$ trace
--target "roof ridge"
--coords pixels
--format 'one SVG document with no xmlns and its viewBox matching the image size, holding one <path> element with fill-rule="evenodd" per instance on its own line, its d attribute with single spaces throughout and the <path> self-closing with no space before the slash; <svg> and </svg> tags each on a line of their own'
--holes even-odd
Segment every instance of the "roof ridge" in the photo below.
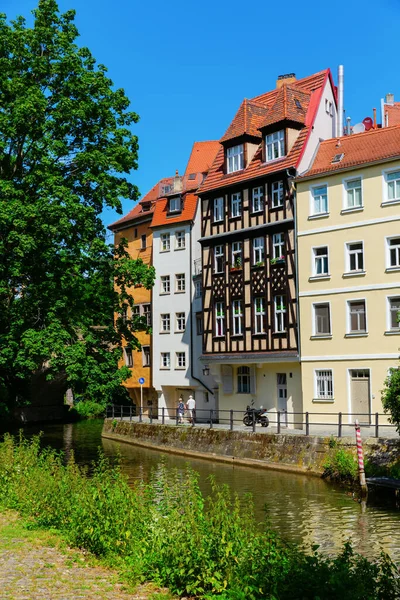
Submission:
<svg viewBox="0 0 400 600">
<path fill-rule="evenodd" d="M 358 133 L 354 133 L 350 135 L 342 136 L 339 137 L 337 136 L 321 141 L 321 145 L 328 145 L 328 144 L 338 140 L 346 140 L 357 139 L 361 135 L 368 134 L 370 135 L 385 132 L 389 130 L 392 130 L 397 128 L 400 129 L 400 124 L 395 124 L 397 125 L 392 125 L 387 127 L 381 128 L 372 129 Z"/>
</svg>

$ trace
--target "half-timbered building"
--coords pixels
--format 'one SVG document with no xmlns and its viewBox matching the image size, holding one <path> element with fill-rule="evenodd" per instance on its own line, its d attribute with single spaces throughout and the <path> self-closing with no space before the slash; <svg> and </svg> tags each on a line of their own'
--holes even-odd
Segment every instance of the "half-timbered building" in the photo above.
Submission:
<svg viewBox="0 0 400 600">
<path fill-rule="evenodd" d="M 301 381 L 299 357 L 295 225 L 293 182 L 299 168 L 303 171 L 310 162 L 320 140 L 334 136 L 336 131 L 336 92 L 329 69 L 311 76 L 297 80 L 293 74 L 280 77 L 274 90 L 250 100 L 244 100 L 220 143 L 220 149 L 205 181 L 199 190 L 202 208 L 201 243 L 202 247 L 203 317 L 203 363 L 209 367 L 219 383 L 219 409 L 243 410 L 251 401 L 272 411 L 277 410 L 301 411 Z"/>
</svg>

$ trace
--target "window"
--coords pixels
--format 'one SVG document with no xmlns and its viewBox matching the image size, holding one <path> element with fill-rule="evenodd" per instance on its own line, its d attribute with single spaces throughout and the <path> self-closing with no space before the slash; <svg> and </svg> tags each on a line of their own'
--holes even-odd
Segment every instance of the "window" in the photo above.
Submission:
<svg viewBox="0 0 400 600">
<path fill-rule="evenodd" d="M 132 307 L 132 317 L 139 317 L 140 315 L 140 305 L 136 305 Z"/>
<path fill-rule="evenodd" d="M 348 302 L 349 312 L 349 333 L 366 333 L 366 307 L 364 299 L 359 301 L 354 301 Z"/>
<path fill-rule="evenodd" d="M 258 212 L 263 210 L 263 187 L 256 187 L 258 188 L 253 188 L 252 193 L 252 212 Z"/>
<path fill-rule="evenodd" d="M 240 170 L 244 168 L 244 148 L 243 144 L 240 144 L 227 149 L 227 173 L 231 173 Z"/>
<path fill-rule="evenodd" d="M 254 299 L 254 334 L 261 334 L 265 332 L 265 327 L 264 323 L 265 319 L 265 303 L 264 298 L 259 297 Z"/>
<path fill-rule="evenodd" d="M 328 251 L 328 247 L 324 246 L 326 247 L 313 248 L 314 262 L 314 269 L 313 276 L 319 276 L 328 275 L 329 273 Z"/>
<path fill-rule="evenodd" d="M 221 198 L 215 198 L 214 201 L 214 209 L 213 213 L 214 217 L 214 222 L 222 221 L 223 219 L 223 215 L 224 201 L 223 197 L 219 197 Z"/>
<path fill-rule="evenodd" d="M 168 233 L 163 233 L 165 234 L 161 234 L 161 250 L 162 252 L 169 251 L 170 249 L 170 234 Z"/>
<path fill-rule="evenodd" d="M 387 186 L 387 199 L 390 203 L 390 201 L 400 201 L 400 171 L 396 171 L 394 172 L 386 173 L 385 177 Z"/>
<path fill-rule="evenodd" d="M 141 249 L 146 249 L 147 245 L 146 247 L 146 235 L 144 234 L 142 235 L 141 236 Z"/>
<path fill-rule="evenodd" d="M 161 332 L 170 332 L 170 314 L 168 313 L 164 313 L 166 314 L 161 314 Z"/>
<path fill-rule="evenodd" d="M 286 318 L 286 313 L 285 298 L 282 294 L 274 297 L 274 317 L 275 333 L 281 333 L 285 331 L 286 326 L 285 322 Z"/>
<path fill-rule="evenodd" d="M 250 368 L 245 366 L 241 367 L 239 367 L 237 372 L 238 378 L 238 393 L 246 393 L 246 394 L 250 393 Z"/>
<path fill-rule="evenodd" d="M 170 213 L 175 212 L 180 212 L 181 210 L 181 199 L 180 197 L 176 197 L 174 198 L 170 198 L 169 201 L 169 211 Z"/>
<path fill-rule="evenodd" d="M 170 292 L 170 276 L 168 275 L 166 276 L 161 276 L 161 293 L 164 294 L 169 294 Z"/>
<path fill-rule="evenodd" d="M 138 228 L 135 228 L 134 231 L 134 238 L 136 239 L 138 236 Z"/>
<path fill-rule="evenodd" d="M 283 181 L 279 181 L 272 183 L 271 191 L 272 201 L 272 208 L 275 208 L 282 207 L 284 203 L 284 188 Z"/>
<path fill-rule="evenodd" d="M 120 319 L 121 318 L 123 323 L 126 323 L 128 319 L 128 305 L 124 305 L 122 308 L 120 315 Z"/>
<path fill-rule="evenodd" d="M 150 346 L 142 346 L 142 352 L 143 366 L 146 367 L 150 367 L 151 361 Z"/>
<path fill-rule="evenodd" d="M 232 306 L 232 324 L 233 326 L 232 331 L 232 335 L 242 335 L 242 325 L 243 317 L 242 308 L 242 304 L 240 300 L 234 300 Z"/>
<path fill-rule="evenodd" d="M 175 279 L 175 292 L 184 292 L 185 290 L 185 274 L 176 274 Z"/>
<path fill-rule="evenodd" d="M 130 368 L 134 367 L 133 366 L 133 357 L 132 348 L 128 346 L 127 345 L 124 349 L 125 357 L 125 365 Z"/>
<path fill-rule="evenodd" d="M 389 329 L 398 331 L 400 328 L 399 318 L 400 316 L 400 297 L 394 297 L 388 299 L 389 303 Z"/>
<path fill-rule="evenodd" d="M 362 188 L 361 179 L 360 178 L 356 179 L 350 180 L 344 182 L 345 188 L 345 208 L 347 209 L 358 208 L 362 207 Z"/>
<path fill-rule="evenodd" d="M 237 193 L 232 194 L 231 199 L 231 217 L 240 217 L 241 215 L 241 193 L 239 192 Z"/>
<path fill-rule="evenodd" d="M 277 234 L 273 234 L 273 240 L 272 238 L 273 248 L 273 259 L 284 259 L 284 235 L 283 233 L 279 233 Z"/>
<path fill-rule="evenodd" d="M 346 244 L 347 250 L 347 272 L 358 272 L 363 271 L 364 267 L 363 252 L 363 242 L 355 242 Z"/>
<path fill-rule="evenodd" d="M 390 238 L 387 240 L 388 248 L 388 266 L 394 268 L 400 268 L 400 237 L 397 238 Z"/>
<path fill-rule="evenodd" d="M 312 215 L 324 214 L 328 213 L 328 204 L 327 185 L 322 185 L 324 186 L 320 186 L 312 188 Z"/>
<path fill-rule="evenodd" d="M 168 352 L 162 352 L 161 355 L 161 368 L 164 369 L 170 369 L 170 353 Z"/>
<path fill-rule="evenodd" d="M 151 316 L 151 305 L 149 304 L 143 304 L 142 307 L 143 312 L 143 316 L 146 320 L 146 323 L 148 327 L 150 327 L 152 323 Z"/>
<path fill-rule="evenodd" d="M 224 270 L 224 247 L 222 246 L 216 246 L 214 249 L 214 272 L 217 273 L 222 273 Z"/>
<path fill-rule="evenodd" d="M 195 298 L 201 298 L 202 292 L 202 286 L 201 281 L 196 281 L 194 285 L 195 287 Z"/>
<path fill-rule="evenodd" d="M 202 335 L 203 331 L 203 330 L 202 314 L 200 313 L 197 314 L 196 315 L 196 331 L 197 335 Z"/>
<path fill-rule="evenodd" d="M 285 155 L 284 148 L 284 131 L 282 130 L 272 134 L 267 135 L 265 140 L 266 148 L 266 160 L 267 162 L 281 157 Z"/>
<path fill-rule="evenodd" d="M 176 313 L 176 331 L 181 332 L 185 331 L 185 323 L 186 321 L 184 312 L 178 312 L 180 313 Z"/>
<path fill-rule="evenodd" d="M 224 310 L 224 306 L 222 302 L 216 302 L 215 305 L 215 335 L 219 337 L 224 336 L 225 331 L 224 322 L 225 317 Z"/>
<path fill-rule="evenodd" d="M 264 239 L 263 237 L 253 238 L 253 265 L 260 265 L 264 263 Z"/>
<path fill-rule="evenodd" d="M 185 232 L 183 231 L 176 231 L 175 234 L 175 248 L 177 249 L 181 249 L 185 248 Z"/>
<path fill-rule="evenodd" d="M 176 368 L 178 369 L 182 369 L 186 367 L 186 357 L 185 352 L 176 352 Z"/>
<path fill-rule="evenodd" d="M 332 370 L 318 370 L 315 371 L 316 385 L 316 399 L 322 399 L 333 400 L 333 383 Z"/>
<path fill-rule="evenodd" d="M 242 264 L 242 243 L 240 242 L 233 242 L 232 245 L 232 267 L 235 268 L 241 268 Z"/>
<path fill-rule="evenodd" d="M 316 336 L 323 336 L 331 334 L 330 315 L 330 308 L 329 303 L 322 303 L 320 304 L 314 304 L 314 332 Z"/>
</svg>

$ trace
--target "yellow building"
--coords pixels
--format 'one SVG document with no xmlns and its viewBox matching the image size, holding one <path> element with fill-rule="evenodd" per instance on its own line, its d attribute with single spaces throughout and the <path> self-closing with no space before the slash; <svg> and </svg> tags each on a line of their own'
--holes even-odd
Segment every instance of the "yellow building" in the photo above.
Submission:
<svg viewBox="0 0 400 600">
<path fill-rule="evenodd" d="M 165 188 L 171 185 L 173 177 L 159 181 L 130 212 L 108 227 L 114 234 L 115 246 L 119 244 L 123 237 L 128 241 L 128 253 L 133 259 L 141 258 L 145 264 L 152 265 L 153 258 L 152 253 L 153 233 L 150 227 L 157 198 L 162 194 Z M 153 386 L 151 358 L 152 354 L 152 335 L 144 331 L 140 331 L 135 333 L 141 345 L 141 350 L 132 349 L 124 342 L 123 347 L 123 355 L 121 362 L 131 368 L 131 377 L 124 383 L 138 411 L 143 400 L 143 410 L 146 415 L 151 407 L 153 416 L 157 415 L 158 408 L 157 403 L 157 394 Z M 152 308 L 152 291 L 140 285 L 129 291 L 133 296 L 135 303 L 133 309 L 134 314 L 145 317 L 149 326 L 151 326 Z M 143 399 L 141 399 L 141 386 L 139 382 L 140 377 L 144 379 L 143 390 Z M 132 315 L 126 313 L 126 317 L 130 319 Z"/>
<path fill-rule="evenodd" d="M 381 390 L 389 369 L 399 364 L 400 330 L 398 320 L 400 300 L 400 125 L 321 142 L 312 166 L 297 179 L 297 237 L 301 347 L 303 411 L 336 414 L 323 419 L 336 421 L 338 412 L 343 412 L 343 423 L 353 422 L 356 414 L 361 422 L 370 423 L 375 412 L 382 413 Z"/>
</svg>

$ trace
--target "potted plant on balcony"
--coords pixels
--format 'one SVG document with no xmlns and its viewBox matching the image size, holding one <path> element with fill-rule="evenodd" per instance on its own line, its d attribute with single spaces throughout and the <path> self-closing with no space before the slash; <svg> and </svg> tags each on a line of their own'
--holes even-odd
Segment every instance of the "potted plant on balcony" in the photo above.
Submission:
<svg viewBox="0 0 400 600">
<path fill-rule="evenodd" d="M 265 263 L 264 261 L 259 261 L 255 263 L 254 266 L 255 267 L 264 267 Z"/>
<path fill-rule="evenodd" d="M 282 255 L 282 256 L 277 257 L 270 260 L 270 264 L 273 265 L 280 264 L 284 264 L 285 262 L 285 256 Z"/>
<path fill-rule="evenodd" d="M 242 267 L 242 261 L 241 257 L 236 257 L 232 266 L 231 267 L 231 271 L 236 271 L 241 269 Z"/>
</svg>

